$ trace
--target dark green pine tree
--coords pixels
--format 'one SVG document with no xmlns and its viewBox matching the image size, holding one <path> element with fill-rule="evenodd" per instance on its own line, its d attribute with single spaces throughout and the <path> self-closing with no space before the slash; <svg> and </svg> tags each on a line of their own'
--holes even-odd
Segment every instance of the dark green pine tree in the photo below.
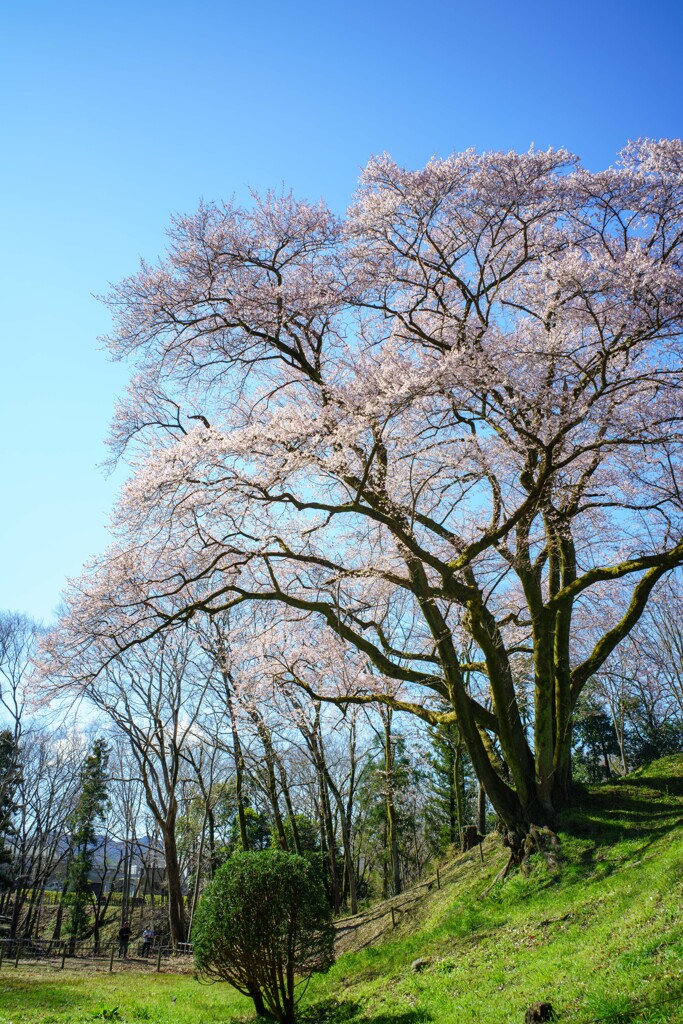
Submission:
<svg viewBox="0 0 683 1024">
<path fill-rule="evenodd" d="M 9 729 L 0 731 L 0 891 L 10 887 L 12 883 L 12 859 L 7 843 L 12 834 L 12 818 L 17 806 L 15 799 L 16 790 L 21 778 L 20 750 L 13 734 Z"/>
<path fill-rule="evenodd" d="M 612 773 L 611 758 L 619 755 L 618 739 L 612 720 L 606 713 L 596 696 L 590 693 L 581 696 L 577 704 L 574 715 L 573 745 L 572 754 L 573 774 L 576 781 L 594 783 L 609 779 Z"/>
<path fill-rule="evenodd" d="M 71 909 L 68 930 L 73 939 L 83 937 L 87 928 L 87 907 L 91 897 L 90 878 L 97 838 L 97 828 L 104 817 L 109 802 L 107 792 L 109 751 L 108 745 L 102 737 L 95 741 L 81 769 L 79 798 L 69 821 L 73 854 L 69 870 L 68 891 L 68 901 Z"/>
<path fill-rule="evenodd" d="M 432 748 L 428 758 L 431 769 L 431 793 L 427 810 L 427 838 L 434 853 L 442 853 L 449 845 L 460 846 L 463 828 L 471 819 L 471 807 L 473 795 L 469 787 L 471 768 L 457 724 L 452 723 L 428 729 Z"/>
<path fill-rule="evenodd" d="M 405 884 L 414 880 L 421 867 L 418 861 L 415 838 L 420 831 L 421 822 L 414 797 L 416 791 L 422 792 L 425 782 L 424 768 L 411 756 L 404 737 L 395 733 L 387 738 L 385 734 L 367 762 L 359 780 L 356 801 L 359 814 L 364 823 L 363 830 L 365 834 L 362 850 L 367 869 L 364 885 L 368 884 L 373 891 L 380 892 L 384 898 L 400 893 Z"/>
</svg>

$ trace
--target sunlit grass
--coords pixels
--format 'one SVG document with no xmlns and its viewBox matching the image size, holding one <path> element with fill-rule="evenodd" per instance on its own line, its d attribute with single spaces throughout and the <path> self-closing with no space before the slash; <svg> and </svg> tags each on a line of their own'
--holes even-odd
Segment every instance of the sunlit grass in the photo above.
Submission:
<svg viewBox="0 0 683 1024">
<path fill-rule="evenodd" d="M 59 971 L 40 965 L 18 968 L 4 967 L 0 976 L 0 1022 L 39 1022 L 43 1024 L 71 1024 L 105 1020 L 167 1024 L 201 1024 L 228 1020 L 253 1019 L 252 1003 L 225 986 L 201 985 L 189 975 L 123 972 L 111 975 L 105 971 L 95 973 Z"/>
</svg>

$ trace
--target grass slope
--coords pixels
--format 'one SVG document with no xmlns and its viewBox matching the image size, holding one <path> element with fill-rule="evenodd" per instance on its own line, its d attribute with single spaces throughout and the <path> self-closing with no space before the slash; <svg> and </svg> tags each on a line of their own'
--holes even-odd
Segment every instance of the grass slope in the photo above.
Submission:
<svg viewBox="0 0 683 1024">
<path fill-rule="evenodd" d="M 346 950 L 326 976 L 314 978 L 303 1001 L 301 1017 L 305 1024 L 498 1024 L 523 1021 L 526 1006 L 543 999 L 551 1001 L 561 1022 L 576 1024 L 683 1024 L 683 757 L 668 758 L 615 784 L 595 788 L 564 818 L 561 871 L 553 874 L 539 857 L 529 877 L 513 876 L 480 898 L 507 857 L 496 836 L 486 839 L 484 865 L 476 852 L 454 861 L 442 872 L 441 889 L 417 890 L 340 926 L 340 947 Z M 163 1024 L 205 1024 L 254 1021 L 249 1003 L 226 986 L 201 986 L 188 977 L 168 975 L 54 973 L 38 966 L 19 970 L 4 966 L 0 975 L 0 1022 L 39 1024 L 75 1024 L 97 1020 L 148 1021 Z M 410 968 L 417 957 L 427 961 L 418 973 Z M 390 927 L 392 903 L 398 927 Z"/>
</svg>

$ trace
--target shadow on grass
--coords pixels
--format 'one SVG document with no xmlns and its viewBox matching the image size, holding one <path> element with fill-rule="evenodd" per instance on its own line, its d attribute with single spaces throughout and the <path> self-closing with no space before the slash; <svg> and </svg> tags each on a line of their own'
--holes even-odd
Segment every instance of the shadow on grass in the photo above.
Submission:
<svg viewBox="0 0 683 1024">
<path fill-rule="evenodd" d="M 346 1022 L 358 1022 L 361 1009 L 360 1004 L 351 1000 L 343 1000 L 327 999 L 318 1001 L 298 1011 L 297 1018 L 300 1024 L 346 1024 Z"/>
<path fill-rule="evenodd" d="M 597 789 L 585 796 L 577 794 L 572 804 L 562 816 L 563 821 L 574 834 L 598 839 L 601 844 L 612 845 L 620 841 L 646 837 L 652 840 L 666 833 L 683 822 L 683 803 L 669 791 L 668 799 L 659 792 L 655 795 L 650 786 L 643 786 L 641 790 L 635 787 L 606 786 L 603 790 Z"/>
<path fill-rule="evenodd" d="M 683 992 L 682 985 L 673 985 L 673 990 L 661 986 L 652 992 L 647 1000 L 639 1000 L 624 993 L 601 993 L 587 999 L 585 1006 L 591 1016 L 592 1024 L 662 1024 L 669 1019 L 669 1014 L 680 1006 Z"/>
<path fill-rule="evenodd" d="M 630 777 L 625 781 L 629 788 L 644 788 L 654 790 L 669 796 L 683 796 L 683 778 L 672 774 L 662 777 L 657 777 L 647 776 L 642 778 Z"/>
<path fill-rule="evenodd" d="M 51 983 L 36 973 L 36 977 L 28 977 L 3 970 L 0 986 L 0 1010 L 16 1010 L 51 1009 L 58 1011 L 72 1008 L 80 1012 L 80 1008 L 90 1008 L 96 1001 L 90 993 L 77 991 L 76 986 L 65 988 L 64 984 L 59 982 Z"/>
<path fill-rule="evenodd" d="M 362 1018 L 362 1024 L 429 1024 L 433 1019 L 426 1011 L 420 1010 L 410 1010 L 403 1012 L 395 1012 L 381 1013 L 377 1015 L 367 1016 Z"/>
<path fill-rule="evenodd" d="M 360 1003 L 350 1000 L 341 1000 L 329 999 L 316 1002 L 299 1011 L 298 1018 L 299 1024 L 395 1024 L 428 1024 L 433 1018 L 424 1011 L 418 1010 L 396 1011 L 383 1011 L 379 1013 L 364 1013 Z"/>
</svg>

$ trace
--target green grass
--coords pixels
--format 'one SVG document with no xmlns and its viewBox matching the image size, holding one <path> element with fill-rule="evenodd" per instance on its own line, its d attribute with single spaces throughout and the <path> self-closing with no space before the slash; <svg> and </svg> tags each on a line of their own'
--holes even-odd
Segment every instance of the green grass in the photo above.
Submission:
<svg viewBox="0 0 683 1024">
<path fill-rule="evenodd" d="M 561 1022 L 576 1024 L 683 1024 L 683 758 L 669 758 L 618 783 L 586 792 L 565 817 L 560 871 L 555 873 L 537 856 L 530 876 L 514 875 L 480 898 L 507 857 L 496 836 L 486 840 L 484 865 L 476 852 L 442 868 L 442 889 L 396 901 L 398 926 L 393 932 L 388 914 L 378 921 L 378 911 L 359 924 L 346 941 L 352 951 L 345 953 L 327 975 L 313 979 L 300 1012 L 303 1024 L 503 1024 L 523 1021 L 525 1008 L 537 1000 L 551 1001 Z M 5 965 L 0 973 L 0 1023 L 73 1024 L 99 1020 L 146 1021 L 164 1024 L 205 1024 L 254 1021 L 249 1002 L 226 986 L 202 986 L 188 976 L 60 973 L 39 966 L 17 970 Z M 418 974 L 410 970 L 417 957 L 429 961 Z M 361 948 L 383 926 L 383 941 Z"/>
<path fill-rule="evenodd" d="M 39 1022 L 45 1024 L 77 1024 L 106 1021 L 155 1024 L 201 1024 L 217 1021 L 249 1021 L 253 1019 L 253 1005 L 227 986 L 200 985 L 189 975 L 125 973 L 55 971 L 42 965 L 15 968 L 4 965 L 0 974 L 0 1021 L 4 1024 L 24 1022 Z"/>
</svg>

